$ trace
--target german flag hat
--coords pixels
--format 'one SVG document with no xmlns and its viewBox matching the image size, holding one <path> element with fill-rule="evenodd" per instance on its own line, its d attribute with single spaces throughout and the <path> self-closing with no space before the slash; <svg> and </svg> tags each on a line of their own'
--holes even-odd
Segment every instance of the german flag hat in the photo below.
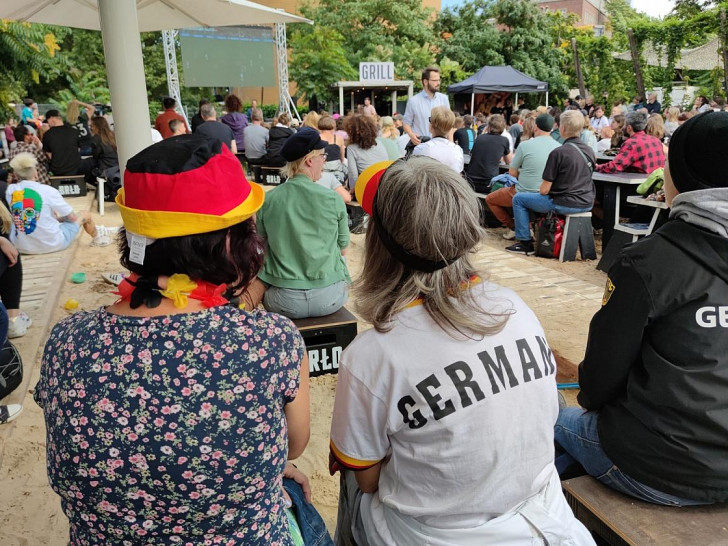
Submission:
<svg viewBox="0 0 728 546">
<path fill-rule="evenodd" d="M 143 150 L 128 161 L 125 172 L 123 188 L 119 190 L 115 200 L 120 209 L 126 231 L 153 239 L 190 235 L 216 231 L 242 222 L 251 217 L 264 203 L 264 191 L 260 186 L 247 180 L 239 161 L 226 146 L 198 135 L 184 135 L 166 139 Z"/>
</svg>

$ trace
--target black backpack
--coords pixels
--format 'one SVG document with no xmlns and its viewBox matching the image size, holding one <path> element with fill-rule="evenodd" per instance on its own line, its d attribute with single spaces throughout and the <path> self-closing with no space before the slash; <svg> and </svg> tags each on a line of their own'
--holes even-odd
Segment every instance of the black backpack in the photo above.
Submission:
<svg viewBox="0 0 728 546">
<path fill-rule="evenodd" d="M 5 345 L 0 350 L 0 399 L 4 398 L 19 386 L 22 381 L 23 369 L 22 361 L 19 353 L 15 346 L 10 341 L 6 341 Z"/>
</svg>

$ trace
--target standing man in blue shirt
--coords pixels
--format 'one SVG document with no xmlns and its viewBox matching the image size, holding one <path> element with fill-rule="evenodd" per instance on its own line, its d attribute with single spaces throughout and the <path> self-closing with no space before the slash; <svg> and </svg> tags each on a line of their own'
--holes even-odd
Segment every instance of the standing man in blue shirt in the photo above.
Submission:
<svg viewBox="0 0 728 546">
<path fill-rule="evenodd" d="M 422 71 L 422 80 L 423 90 L 419 93 L 408 100 L 403 121 L 403 126 L 404 130 L 409 136 L 412 142 L 415 146 L 421 143 L 421 137 L 425 136 L 429 138 L 431 137 L 429 130 L 429 119 L 432 108 L 439 106 L 444 106 L 450 108 L 448 96 L 438 92 L 440 85 L 440 73 L 438 68 L 434 67 L 428 67 Z"/>
</svg>

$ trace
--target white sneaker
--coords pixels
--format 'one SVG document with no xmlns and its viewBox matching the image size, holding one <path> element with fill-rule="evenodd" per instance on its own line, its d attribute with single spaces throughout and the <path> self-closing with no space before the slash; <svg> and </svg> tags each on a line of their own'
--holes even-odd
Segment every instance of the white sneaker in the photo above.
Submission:
<svg viewBox="0 0 728 546">
<path fill-rule="evenodd" d="M 113 285 L 118 286 L 126 276 L 119 272 L 106 272 L 101 274 L 103 280 Z"/>
<path fill-rule="evenodd" d="M 14 420 L 21 414 L 23 407 L 19 404 L 10 404 L 6 405 L 0 406 L 0 424 L 4 424 Z"/>
<path fill-rule="evenodd" d="M 507 231 L 501 236 L 506 240 L 514 240 L 515 238 L 515 234 L 514 230 L 507 228 Z"/>
<path fill-rule="evenodd" d="M 9 319 L 8 332 L 8 338 L 11 339 L 21 337 L 25 335 L 30 324 L 25 322 L 20 316 Z"/>
<path fill-rule="evenodd" d="M 32 324 L 32 320 L 24 311 L 20 311 L 18 316 L 17 318 L 24 323 L 25 323 L 27 328 L 29 328 Z"/>
</svg>

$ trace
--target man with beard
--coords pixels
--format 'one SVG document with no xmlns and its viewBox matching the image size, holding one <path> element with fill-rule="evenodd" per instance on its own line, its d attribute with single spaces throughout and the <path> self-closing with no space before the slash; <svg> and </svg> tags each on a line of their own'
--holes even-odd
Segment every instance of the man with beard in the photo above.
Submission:
<svg viewBox="0 0 728 546">
<path fill-rule="evenodd" d="M 428 67 L 422 71 L 422 80 L 423 90 L 408 100 L 403 121 L 403 128 L 415 146 L 421 144 L 421 137 L 432 138 L 429 129 L 429 119 L 432 108 L 439 106 L 451 107 L 447 95 L 438 92 L 440 85 L 440 73 L 437 67 Z"/>
</svg>

